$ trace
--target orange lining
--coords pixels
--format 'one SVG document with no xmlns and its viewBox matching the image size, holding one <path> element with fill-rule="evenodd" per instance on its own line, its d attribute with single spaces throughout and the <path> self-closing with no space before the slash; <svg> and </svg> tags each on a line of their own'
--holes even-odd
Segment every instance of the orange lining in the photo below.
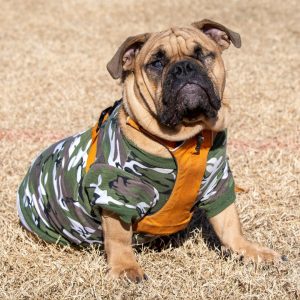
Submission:
<svg viewBox="0 0 300 300">
<path fill-rule="evenodd" d="M 92 129 L 91 137 L 92 135 L 92 142 L 88 155 L 85 171 L 86 171 L 86 173 L 89 171 L 90 167 L 95 160 L 96 159 L 97 149 L 98 138 L 100 131 L 99 125 L 97 122 Z M 102 123 L 106 121 L 109 115 L 108 112 L 104 117 Z"/>
<path fill-rule="evenodd" d="M 183 230 L 187 226 L 191 219 L 193 214 L 192 210 L 204 175 L 208 153 L 213 141 L 213 136 L 211 131 L 206 131 L 206 130 L 201 132 L 204 139 L 199 154 L 195 153 L 195 148 L 197 144 L 197 138 L 195 137 L 187 141 L 176 149 L 170 151 L 176 160 L 177 166 L 177 177 L 171 195 L 165 205 L 157 212 L 152 215 L 145 217 L 138 222 L 134 224 L 134 231 L 157 235 L 168 235 Z"/>
</svg>

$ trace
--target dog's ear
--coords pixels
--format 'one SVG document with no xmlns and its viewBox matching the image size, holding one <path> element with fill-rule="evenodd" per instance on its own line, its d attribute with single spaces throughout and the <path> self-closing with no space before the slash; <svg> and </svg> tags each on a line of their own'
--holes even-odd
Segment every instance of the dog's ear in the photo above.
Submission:
<svg viewBox="0 0 300 300">
<path fill-rule="evenodd" d="M 192 27 L 193 26 L 200 30 L 205 34 L 216 42 L 222 51 L 228 48 L 230 44 L 231 41 L 235 47 L 240 48 L 241 46 L 241 39 L 239 34 L 229 29 L 223 25 L 208 19 L 205 19 L 198 22 L 196 22 L 192 23 Z"/>
<path fill-rule="evenodd" d="M 123 71 L 128 71 L 133 70 L 135 57 L 143 45 L 148 39 L 150 36 L 149 32 L 148 33 L 140 34 L 136 36 L 129 37 L 124 41 L 110 61 L 109 61 L 107 65 L 107 69 L 110 74 L 114 79 L 119 79 L 122 75 Z"/>
</svg>

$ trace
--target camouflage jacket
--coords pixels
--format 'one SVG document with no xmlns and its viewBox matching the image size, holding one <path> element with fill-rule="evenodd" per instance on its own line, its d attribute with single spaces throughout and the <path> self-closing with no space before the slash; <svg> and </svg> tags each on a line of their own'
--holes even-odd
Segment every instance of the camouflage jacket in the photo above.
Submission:
<svg viewBox="0 0 300 300">
<path fill-rule="evenodd" d="M 101 208 L 114 212 L 125 222 L 130 223 L 138 221 L 146 215 L 150 215 L 158 211 L 168 200 L 176 179 L 176 164 L 174 158 L 163 158 L 147 153 L 135 145 L 133 141 L 128 140 L 121 132 L 117 117 L 121 104 L 114 109 L 110 116 L 101 126 L 98 141 L 96 159 L 87 173 L 85 169 L 89 150 L 91 146 L 91 129 L 62 140 L 51 146 L 40 154 L 34 161 L 19 188 L 17 204 L 19 217 L 24 227 L 33 232 L 48 242 L 63 244 L 72 244 L 83 245 L 95 243 L 103 244 L 103 234 L 101 224 Z M 235 200 L 234 185 L 233 177 L 229 168 L 226 153 L 226 130 L 217 134 L 212 147 L 209 152 L 205 174 L 195 201 L 195 206 L 200 206 L 206 211 L 208 218 L 216 215 L 228 206 Z M 145 234 L 136 234 L 133 243 L 141 243 L 154 238 Z"/>
</svg>

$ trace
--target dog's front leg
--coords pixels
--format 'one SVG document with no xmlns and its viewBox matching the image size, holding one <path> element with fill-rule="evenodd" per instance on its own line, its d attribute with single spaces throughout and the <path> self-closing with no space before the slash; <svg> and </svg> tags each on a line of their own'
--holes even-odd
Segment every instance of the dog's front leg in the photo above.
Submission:
<svg viewBox="0 0 300 300">
<path fill-rule="evenodd" d="M 131 245 L 132 241 L 132 228 L 131 224 L 127 224 L 123 222 L 114 214 L 104 210 L 102 212 L 102 224 L 104 235 L 104 244 L 107 257 L 108 264 L 110 268 L 108 276 L 115 279 L 125 277 L 134 282 L 138 282 L 147 277 L 137 262 Z"/>
<path fill-rule="evenodd" d="M 232 204 L 224 210 L 219 214 L 209 219 L 217 235 L 221 242 L 225 247 L 230 249 L 244 256 L 245 259 L 250 259 L 254 261 L 276 261 L 280 260 L 281 256 L 276 252 L 266 247 L 263 247 L 255 243 L 250 242 L 243 236 L 240 222 L 239 218 L 235 204 Z"/>
</svg>

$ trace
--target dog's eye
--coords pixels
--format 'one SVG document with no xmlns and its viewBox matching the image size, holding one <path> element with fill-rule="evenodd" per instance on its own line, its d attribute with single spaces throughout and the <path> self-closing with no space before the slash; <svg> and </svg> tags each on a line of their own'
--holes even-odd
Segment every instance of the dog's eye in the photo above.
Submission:
<svg viewBox="0 0 300 300">
<path fill-rule="evenodd" d="M 216 55 L 214 54 L 216 53 L 210 52 L 209 53 L 205 55 L 203 59 L 204 59 L 205 63 L 208 64 L 212 63 L 214 60 Z"/>
<path fill-rule="evenodd" d="M 203 48 L 197 47 L 196 47 L 194 51 L 194 54 L 195 58 L 201 61 L 203 60 L 204 56 L 202 49 Z"/>
<path fill-rule="evenodd" d="M 156 69 L 161 70 L 163 67 L 163 65 L 161 61 L 159 60 L 157 60 L 152 62 L 151 61 L 150 66 Z"/>
<path fill-rule="evenodd" d="M 196 47 L 194 51 L 195 55 L 195 58 L 202 62 L 203 63 L 207 64 L 211 63 L 214 59 L 215 57 L 215 53 L 213 52 L 205 53 L 204 55 L 202 48 L 198 47 Z"/>
</svg>

